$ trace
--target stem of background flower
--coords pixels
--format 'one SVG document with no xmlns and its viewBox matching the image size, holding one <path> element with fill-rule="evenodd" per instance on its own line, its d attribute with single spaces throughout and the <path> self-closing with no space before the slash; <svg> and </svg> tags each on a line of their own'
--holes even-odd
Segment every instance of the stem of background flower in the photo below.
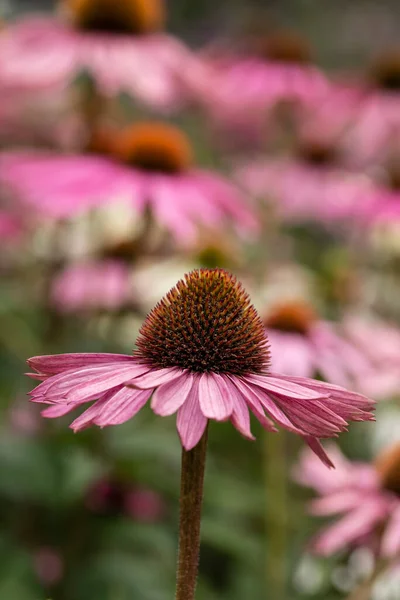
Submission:
<svg viewBox="0 0 400 600">
<path fill-rule="evenodd" d="M 264 432 L 264 464 L 266 499 L 266 563 L 267 595 L 270 600 L 284 600 L 286 596 L 286 579 L 287 571 L 286 567 L 287 531 L 288 524 L 286 454 L 286 437 L 283 432 L 275 433 Z"/>
<path fill-rule="evenodd" d="M 369 600 L 371 596 L 372 589 L 374 585 L 377 580 L 386 570 L 389 566 L 388 561 L 379 561 L 377 562 L 373 571 L 366 581 L 362 582 L 359 586 L 348 595 L 346 600 Z"/>
<path fill-rule="evenodd" d="M 200 541 L 201 514 L 203 495 L 203 488 L 208 434 L 206 429 L 200 442 L 190 451 L 182 450 L 181 484 L 180 497 L 180 517 L 178 558 L 175 600 L 194 600 L 197 580 L 199 560 Z"/>
</svg>

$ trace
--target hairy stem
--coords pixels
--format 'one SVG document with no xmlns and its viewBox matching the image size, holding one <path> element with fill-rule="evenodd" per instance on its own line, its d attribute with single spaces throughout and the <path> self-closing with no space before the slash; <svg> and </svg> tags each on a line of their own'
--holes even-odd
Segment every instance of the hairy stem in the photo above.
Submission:
<svg viewBox="0 0 400 600">
<path fill-rule="evenodd" d="M 175 600 L 194 600 L 196 588 L 199 561 L 201 514 L 203 495 L 203 489 L 207 444 L 207 429 L 196 447 L 189 451 L 182 450 L 181 486 L 180 499 L 180 518 L 178 558 Z"/>
</svg>

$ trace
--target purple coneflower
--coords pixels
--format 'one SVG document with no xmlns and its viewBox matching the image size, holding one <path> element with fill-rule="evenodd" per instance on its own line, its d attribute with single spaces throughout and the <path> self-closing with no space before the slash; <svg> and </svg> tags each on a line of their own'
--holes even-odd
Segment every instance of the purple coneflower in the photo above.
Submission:
<svg viewBox="0 0 400 600">
<path fill-rule="evenodd" d="M 49 418 L 61 416 L 88 402 L 93 404 L 71 424 L 75 432 L 91 425 L 105 426 L 123 423 L 135 415 L 150 399 L 153 411 L 162 417 L 177 413 L 177 427 L 183 447 L 187 450 L 194 448 L 202 437 L 209 420 L 223 421 L 230 420 L 243 436 L 254 439 L 250 429 L 249 409 L 268 432 L 277 432 L 275 424 L 301 436 L 326 465 L 332 465 L 317 438 L 335 437 L 347 427 L 349 421 L 372 420 L 373 402 L 364 396 L 333 385 L 307 378 L 288 376 L 269 372 L 270 356 L 268 340 L 263 324 L 241 284 L 231 275 L 220 269 L 200 269 L 187 274 L 156 306 L 147 317 L 141 329 L 133 356 L 113 354 L 65 354 L 30 358 L 28 362 L 36 373 L 32 377 L 43 381 L 31 394 L 32 401 L 50 405 L 42 413 Z"/>
<path fill-rule="evenodd" d="M 327 527 L 312 541 L 312 547 L 317 554 L 329 555 L 342 549 L 351 547 L 368 546 L 379 556 L 386 558 L 396 558 L 400 550 L 400 445 L 396 444 L 383 452 L 374 463 L 353 462 L 346 459 L 336 446 L 329 451 L 335 461 L 336 470 L 327 476 L 327 472 L 311 452 L 305 451 L 295 470 L 295 479 L 301 484 L 314 488 L 320 497 L 311 503 L 310 510 L 312 514 L 320 516 L 338 515 L 339 519 L 335 524 Z"/>
<path fill-rule="evenodd" d="M 54 278 L 51 288 L 51 302 L 61 312 L 69 313 L 73 312 L 110 311 L 116 310 L 132 304 L 133 298 L 130 279 L 130 269 L 121 261 L 109 259 L 108 260 L 88 261 L 69 265 Z"/>
<path fill-rule="evenodd" d="M 330 140 L 316 139 L 313 135 L 310 140 L 305 138 L 299 143 L 295 154 L 276 158 L 261 158 L 239 166 L 236 172 L 237 180 L 254 196 L 272 203 L 279 215 L 291 222 L 317 221 L 328 225 L 334 223 L 345 223 L 358 224 L 366 221 L 374 201 L 372 194 L 373 187 L 368 177 L 342 165 L 335 146 Z"/>
<path fill-rule="evenodd" d="M 185 46 L 173 37 L 161 32 L 165 18 L 162 0 L 60 0 L 60 18 L 47 17 L 28 17 L 6 27 L 0 38 L 0 81 L 13 88 L 26 90 L 50 88 L 68 83 L 82 70 L 87 70 L 95 80 L 98 89 L 102 94 L 111 95 L 124 91 L 149 106 L 160 109 L 170 109 L 179 106 L 192 85 L 196 87 L 205 75 L 204 67 Z"/>
<path fill-rule="evenodd" d="M 255 234 L 258 229 L 257 221 L 238 188 L 217 173 L 194 166 L 193 152 L 189 141 L 183 132 L 173 126 L 160 122 L 141 122 L 119 131 L 100 131 L 90 142 L 91 154 L 71 155 L 59 155 L 30 152 L 6 152 L 0 155 L 0 182 L 23 203 L 45 216 L 52 218 L 66 218 L 75 216 L 90 208 L 116 200 L 124 200 L 141 214 L 147 214 L 149 209 L 155 222 L 171 232 L 178 243 L 187 244 L 195 241 L 201 227 L 217 230 L 226 222 L 231 222 L 240 234 Z"/>
</svg>

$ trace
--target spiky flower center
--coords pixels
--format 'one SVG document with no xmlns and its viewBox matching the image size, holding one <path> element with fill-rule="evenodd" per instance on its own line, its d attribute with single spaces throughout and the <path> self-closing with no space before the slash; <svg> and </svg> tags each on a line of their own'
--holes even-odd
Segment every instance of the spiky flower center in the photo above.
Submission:
<svg viewBox="0 0 400 600">
<path fill-rule="evenodd" d="M 382 89 L 399 92 L 400 90 L 400 51 L 395 49 L 384 54 L 372 65 L 371 72 L 371 76 L 374 83 Z"/>
<path fill-rule="evenodd" d="M 112 144 L 112 155 L 119 160 L 134 167 L 149 171 L 173 174 L 183 172 L 189 168 L 193 159 L 191 145 L 182 131 L 168 124 L 156 122 L 145 122 L 130 126 L 115 134 Z"/>
<path fill-rule="evenodd" d="M 375 460 L 375 467 L 380 479 L 382 486 L 387 490 L 399 496 L 400 496 L 400 442 L 382 452 Z"/>
<path fill-rule="evenodd" d="M 200 269 L 187 274 L 157 305 L 147 317 L 141 329 L 137 342 L 136 356 L 153 368 L 177 367 L 199 373 L 208 372 L 242 375 L 266 372 L 269 361 L 268 341 L 261 321 L 246 292 L 234 276 L 221 269 Z"/>
<path fill-rule="evenodd" d="M 86 31 L 119 34 L 144 34 L 153 32 L 162 28 L 164 21 L 163 0 L 62 0 L 62 7 L 65 8 L 72 23 L 78 28 Z"/>
<path fill-rule="evenodd" d="M 307 335 L 316 320 L 316 315 L 311 306 L 304 302 L 298 301 L 294 301 L 275 306 L 265 319 L 264 322 L 267 329 L 275 329 L 283 332 L 298 333 L 303 335 Z"/>
<path fill-rule="evenodd" d="M 261 36 L 254 38 L 251 45 L 256 55 L 275 61 L 296 64 L 307 64 L 311 62 L 311 51 L 308 42 L 303 37 L 292 31 L 282 31 L 266 36 Z"/>
</svg>

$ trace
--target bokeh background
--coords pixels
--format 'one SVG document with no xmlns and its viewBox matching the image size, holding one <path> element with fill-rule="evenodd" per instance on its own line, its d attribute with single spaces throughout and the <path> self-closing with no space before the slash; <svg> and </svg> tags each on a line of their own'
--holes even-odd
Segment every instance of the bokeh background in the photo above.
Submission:
<svg viewBox="0 0 400 600">
<path fill-rule="evenodd" d="M 24 376 L 28 356 L 66 352 L 132 352 L 140 325 L 148 311 L 176 281 L 193 268 L 218 266 L 233 271 L 249 291 L 267 327 L 310 339 L 309 323 L 328 322 L 336 339 L 327 363 L 349 367 L 347 385 L 377 398 L 377 423 L 355 424 L 338 441 L 344 454 L 353 461 L 372 462 L 386 446 L 400 442 L 400 313 L 398 300 L 400 291 L 400 63 L 398 31 L 399 2 L 306 0 L 226 2 L 167 0 L 167 32 L 183 43 L 189 55 L 171 67 L 172 101 L 162 105 L 135 87 L 104 92 L 90 69 L 80 68 L 67 80 L 61 76 L 60 56 L 67 52 L 60 37 L 52 42 L 39 32 L 10 50 L 10 40 L 19 40 L 13 24 L 38 12 L 67 24 L 68 18 L 51 1 L 1 0 L 0 61 L 0 279 L 0 598 L 18 600 L 165 600 L 173 597 L 178 527 L 180 461 L 181 449 L 173 418 L 157 418 L 148 407 L 125 425 L 73 433 L 68 426 L 74 418 L 45 419 L 27 397 L 33 383 Z M 308 515 L 307 505 L 313 493 L 295 483 L 293 473 L 303 446 L 301 440 L 285 432 L 273 437 L 253 421 L 256 443 L 243 439 L 230 423 L 212 424 L 206 478 L 198 600 L 275 600 L 400 599 L 400 577 L 392 565 L 377 577 L 377 552 L 362 540 L 322 557 L 311 551 L 310 540 L 325 521 Z M 239 203 L 254 216 L 257 227 L 241 227 L 241 218 L 222 214 L 212 221 L 200 218 L 214 207 L 212 198 L 191 217 L 170 200 L 175 219 L 173 227 L 152 208 L 134 208 L 109 185 L 99 202 L 86 202 L 82 188 L 91 181 L 83 162 L 84 184 L 72 170 L 60 176 L 59 163 L 36 170 L 35 157 L 85 155 L 101 125 L 117 128 L 144 120 L 172 122 L 189 136 L 198 165 L 228 180 L 240 197 Z M 313 58 L 296 64 L 299 71 L 286 75 L 287 60 L 258 51 L 287 30 L 299 37 Z M 240 67 L 237 81 L 231 73 L 249 55 L 273 68 L 252 95 L 245 92 L 259 84 L 264 72 Z M 272 326 L 271 313 L 288 302 L 296 305 L 290 318 Z M 46 66 L 37 68 L 38 47 L 60 49 Z M 328 376 L 315 367 L 313 375 L 340 385 L 344 380 L 331 369 Z M 373 581 L 366 592 L 352 596 L 373 573 Z M 321 78 L 323 93 L 309 74 L 309 67 Z M 298 306 L 312 306 L 312 315 L 305 319 Z M 253 164 L 261 165 L 261 176 L 246 173 Z M 290 83 L 298 75 L 302 92 L 295 91 Z M 179 235 L 190 221 L 194 235 Z M 295 356 L 281 367 L 296 370 Z M 65 200 L 68 210 L 53 210 L 53 206 Z M 358 317 L 363 321 L 363 335 L 357 338 Z M 294 168 L 302 172 L 286 187 Z M 21 153 L 28 152 L 33 163 L 27 166 Z M 106 55 L 102 70 L 113 71 Z M 361 370 L 361 358 L 369 363 L 365 371 Z M 280 354 L 279 341 L 271 350 Z"/>
</svg>

